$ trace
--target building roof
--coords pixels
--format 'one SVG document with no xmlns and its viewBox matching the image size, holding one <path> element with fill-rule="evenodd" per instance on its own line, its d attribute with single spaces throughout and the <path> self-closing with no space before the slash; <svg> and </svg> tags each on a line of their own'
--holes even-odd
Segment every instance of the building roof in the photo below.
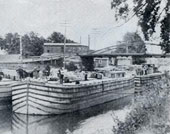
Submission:
<svg viewBox="0 0 170 134">
<path fill-rule="evenodd" d="M 63 46 L 65 44 L 63 43 L 44 43 L 44 46 Z M 66 46 L 79 46 L 88 47 L 88 46 L 80 44 L 81 43 L 66 43 Z"/>
</svg>

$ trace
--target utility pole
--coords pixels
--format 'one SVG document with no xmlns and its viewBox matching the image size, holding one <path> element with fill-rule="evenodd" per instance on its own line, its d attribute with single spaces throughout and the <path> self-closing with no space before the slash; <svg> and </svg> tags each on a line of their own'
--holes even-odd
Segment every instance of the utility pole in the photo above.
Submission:
<svg viewBox="0 0 170 134">
<path fill-rule="evenodd" d="M 66 43 L 66 31 L 67 33 L 66 22 L 65 24 L 65 30 L 64 37 L 65 35 L 64 42 L 64 52 L 63 50 L 64 54 L 64 58 L 63 56 L 64 60 L 64 65 L 63 66 L 65 70 L 65 63 L 66 65 L 65 59 L 65 55 Z"/>
<path fill-rule="evenodd" d="M 66 60 L 65 62 L 66 54 L 66 38 L 67 28 L 69 23 L 67 23 L 66 19 L 64 23 L 60 23 L 64 26 L 64 41 L 63 54 L 63 67 L 65 70 Z"/>
<path fill-rule="evenodd" d="M 127 42 L 126 47 L 126 52 L 128 55 L 129 51 L 129 42 Z"/>
<path fill-rule="evenodd" d="M 21 63 L 23 59 L 22 55 L 23 57 L 23 49 L 22 40 L 22 36 L 20 36 L 19 40 L 20 38 L 20 53 Z"/>
<path fill-rule="evenodd" d="M 88 35 L 88 51 L 90 51 L 90 35 Z"/>
</svg>

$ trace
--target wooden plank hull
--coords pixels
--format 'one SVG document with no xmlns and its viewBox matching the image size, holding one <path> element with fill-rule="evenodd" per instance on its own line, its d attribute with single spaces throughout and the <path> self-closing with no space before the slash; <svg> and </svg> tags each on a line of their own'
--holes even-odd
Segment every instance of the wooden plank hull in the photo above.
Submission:
<svg viewBox="0 0 170 134">
<path fill-rule="evenodd" d="M 52 114 L 62 114 L 76 111 L 87 108 L 104 103 L 127 96 L 132 95 L 134 92 L 134 79 L 132 78 L 127 79 L 123 78 L 125 79 L 117 80 L 101 81 L 97 83 L 93 83 L 86 85 L 81 84 L 72 86 L 56 85 L 43 84 L 39 83 L 31 82 L 21 82 L 17 84 L 12 86 L 12 106 L 13 112 L 25 114 L 47 115 Z"/>
</svg>

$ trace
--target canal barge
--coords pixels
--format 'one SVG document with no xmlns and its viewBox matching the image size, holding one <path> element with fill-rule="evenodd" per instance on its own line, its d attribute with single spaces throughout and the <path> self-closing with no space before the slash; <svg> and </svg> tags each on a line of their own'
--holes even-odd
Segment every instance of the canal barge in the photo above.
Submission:
<svg viewBox="0 0 170 134">
<path fill-rule="evenodd" d="M 42 115 L 61 114 L 68 113 L 76 111 L 94 106 L 101 104 L 118 99 L 124 97 L 128 96 L 133 94 L 135 86 L 133 77 L 121 77 L 119 78 L 111 78 L 95 79 L 86 81 L 82 81 L 78 84 L 72 83 L 54 84 L 47 82 L 37 82 L 29 80 L 17 82 L 16 84 L 12 85 L 12 110 L 16 113 L 38 115 Z"/>
</svg>

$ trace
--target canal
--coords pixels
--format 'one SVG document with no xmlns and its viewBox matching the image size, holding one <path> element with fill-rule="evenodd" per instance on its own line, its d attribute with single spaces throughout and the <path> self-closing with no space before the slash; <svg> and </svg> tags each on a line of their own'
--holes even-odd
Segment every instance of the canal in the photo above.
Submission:
<svg viewBox="0 0 170 134">
<path fill-rule="evenodd" d="M 93 107 L 82 111 L 69 114 L 53 116 L 29 116 L 20 114 L 12 113 L 10 109 L 6 110 L 1 110 L 0 113 L 0 134 L 104 134 L 113 134 L 112 130 L 113 126 L 115 123 L 115 117 L 120 119 L 123 120 L 128 112 L 130 111 L 130 107 L 132 102 L 132 96 L 130 96 L 125 98 L 117 100 L 107 103 Z"/>
</svg>

